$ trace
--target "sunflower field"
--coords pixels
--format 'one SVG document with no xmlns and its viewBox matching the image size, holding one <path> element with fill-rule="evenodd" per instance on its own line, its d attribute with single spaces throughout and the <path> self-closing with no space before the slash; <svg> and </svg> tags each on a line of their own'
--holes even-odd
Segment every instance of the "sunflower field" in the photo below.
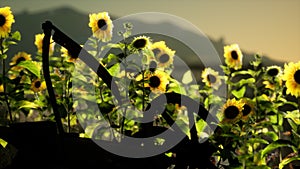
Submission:
<svg viewBox="0 0 300 169">
<path fill-rule="evenodd" d="M 225 62 L 218 71 L 210 67 L 198 68 L 201 73 L 196 84 L 191 84 L 192 71 L 186 71 L 180 80 L 173 79 L 174 58 L 176 51 L 170 48 L 165 41 L 153 41 L 151 37 L 146 35 L 131 36 L 131 32 L 134 27 L 131 23 L 124 23 L 124 30 L 119 30 L 118 34 L 123 40 L 118 43 L 111 43 L 114 26 L 108 12 L 90 13 L 88 26 L 91 30 L 91 36 L 83 47 L 91 55 L 107 70 L 117 84 L 119 93 L 122 98 L 122 105 L 115 104 L 117 99 L 111 92 L 111 88 L 76 56 L 71 51 L 59 45 L 51 37 L 49 46 L 50 70 L 50 75 L 52 82 L 64 132 L 78 134 L 78 138 L 90 138 L 109 141 L 122 142 L 123 136 L 135 136 L 142 133 L 143 125 L 137 121 L 143 118 L 152 101 L 164 94 L 174 93 L 186 96 L 199 103 L 207 110 L 215 109 L 215 118 L 214 125 L 204 121 L 195 111 L 193 116 L 199 142 L 205 141 L 212 147 L 207 160 L 214 168 L 223 169 L 248 169 L 295 168 L 299 167 L 300 133 L 300 61 L 287 63 L 282 67 L 277 65 L 269 66 L 263 66 L 261 55 L 255 55 L 247 68 L 243 63 L 243 53 L 238 44 L 224 45 L 223 58 Z M 32 54 L 22 51 L 14 51 L 13 57 L 8 54 L 12 45 L 18 45 L 22 35 L 18 31 L 12 32 L 11 29 L 15 20 L 10 7 L 0 7 L 0 126 L 9 126 L 16 123 L 48 121 L 55 121 L 55 116 L 50 102 L 43 70 L 42 57 L 44 33 L 37 34 L 33 43 L 36 47 L 36 53 Z M 188 139 L 192 139 L 189 130 L 189 107 L 174 102 L 166 104 L 164 109 L 171 117 L 175 119 L 181 131 L 186 134 Z M 2 137 L 0 132 L 0 167 L 10 164 L 1 157 L 5 154 L 8 142 Z M 165 118 L 158 114 L 153 117 L 151 125 L 166 128 L 171 127 Z M 223 86 L 226 90 L 226 96 L 222 97 L 215 94 Z M 176 158 L 176 152 L 169 151 L 163 154 L 171 159 Z M 106 57 L 96 58 L 106 49 L 112 49 Z M 164 143 L 164 139 L 157 139 L 155 144 L 159 145 Z M 175 162 L 167 168 L 179 168 Z M 192 168 L 194 163 L 185 166 Z M 197 162 L 197 158 L 197 154 L 193 155 Z"/>
</svg>

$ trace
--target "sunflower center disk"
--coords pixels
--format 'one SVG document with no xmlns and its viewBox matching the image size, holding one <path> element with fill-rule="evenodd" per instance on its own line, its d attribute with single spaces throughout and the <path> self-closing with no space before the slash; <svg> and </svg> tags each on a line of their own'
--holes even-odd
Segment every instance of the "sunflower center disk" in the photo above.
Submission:
<svg viewBox="0 0 300 169">
<path fill-rule="evenodd" d="M 278 69 L 274 69 L 276 68 L 268 70 L 267 74 L 271 76 L 275 76 L 279 73 Z"/>
<path fill-rule="evenodd" d="M 26 59 L 23 57 L 21 57 L 16 60 L 16 65 L 20 63 L 21 61 L 25 61 Z"/>
<path fill-rule="evenodd" d="M 135 41 L 134 40 L 133 46 L 138 49 L 144 48 L 146 44 L 146 40 L 144 39 L 139 39 Z"/>
<path fill-rule="evenodd" d="M 100 29 L 104 31 L 107 29 L 107 24 L 105 20 L 103 19 L 99 19 L 101 20 L 98 20 L 97 24 Z"/>
<path fill-rule="evenodd" d="M 154 88 L 157 88 L 160 84 L 161 83 L 159 77 L 155 76 L 151 76 L 153 77 L 150 77 L 149 81 L 150 79 L 150 81 L 149 85 Z"/>
<path fill-rule="evenodd" d="M 224 114 L 227 119 L 233 119 L 237 117 L 239 113 L 239 109 L 235 106 L 230 106 L 226 108 L 224 112 Z"/>
<path fill-rule="evenodd" d="M 245 104 L 243 108 L 244 108 L 242 112 L 243 114 L 243 116 L 247 116 L 251 111 L 251 107 L 249 105 Z"/>
<path fill-rule="evenodd" d="M 157 48 L 153 49 L 152 51 L 154 55 L 155 56 L 159 54 L 160 52 L 161 51 Z"/>
<path fill-rule="evenodd" d="M 213 75 L 209 74 L 208 76 L 207 74 L 207 79 L 208 79 L 210 83 L 215 83 L 216 81 L 216 77 Z"/>
<path fill-rule="evenodd" d="M 157 64 L 155 61 L 151 61 L 149 65 L 150 71 L 153 72 L 154 72 L 155 68 L 156 70 Z"/>
<path fill-rule="evenodd" d="M 36 81 L 34 85 L 36 87 L 34 88 L 39 88 L 41 86 L 41 82 L 40 81 Z"/>
<path fill-rule="evenodd" d="M 235 60 L 239 59 L 238 58 L 238 55 L 236 51 L 234 50 L 232 51 L 231 52 L 231 57 Z"/>
<path fill-rule="evenodd" d="M 294 79 L 300 86 L 300 70 L 297 70 L 294 75 Z"/>
<path fill-rule="evenodd" d="M 164 54 L 160 56 L 159 59 L 160 63 L 165 63 L 169 61 L 170 57 L 168 54 Z"/>
<path fill-rule="evenodd" d="M 0 15 L 0 26 L 3 26 L 5 24 L 6 20 L 4 16 L 2 15 Z"/>
</svg>

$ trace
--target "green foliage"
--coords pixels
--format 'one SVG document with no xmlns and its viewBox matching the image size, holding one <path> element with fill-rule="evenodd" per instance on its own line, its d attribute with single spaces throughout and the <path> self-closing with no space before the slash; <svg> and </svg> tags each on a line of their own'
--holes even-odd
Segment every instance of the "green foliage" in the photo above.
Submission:
<svg viewBox="0 0 300 169">
<path fill-rule="evenodd" d="M 150 48 L 136 49 L 131 45 L 134 37 L 130 36 L 134 25 L 124 22 L 123 29 L 117 33 L 122 38 L 122 42 L 114 43 L 110 42 L 105 43 L 95 37 L 88 38 L 85 49 L 99 61 L 115 79 L 119 90 L 122 97 L 123 104 L 119 106 L 105 82 L 81 62 L 63 52 L 62 47 L 56 45 L 50 56 L 50 71 L 58 105 L 65 131 L 79 133 L 83 137 L 113 141 L 122 141 L 123 134 L 132 136 L 140 131 L 142 124 L 138 122 L 143 116 L 151 102 L 161 94 L 173 92 L 188 96 L 196 101 L 200 101 L 206 109 L 211 110 L 219 121 L 217 131 L 212 131 L 207 122 L 195 115 L 195 124 L 199 138 L 207 138 L 217 149 L 213 155 L 217 160 L 216 167 L 240 169 L 245 168 L 266 169 L 279 167 L 280 169 L 288 164 L 300 159 L 298 154 L 300 147 L 300 114 L 299 110 L 300 100 L 285 93 L 286 86 L 280 74 L 273 76 L 267 74 L 268 67 L 262 67 L 262 56 L 254 55 L 249 67 L 236 70 L 227 65 L 220 65 L 224 75 L 204 76 L 200 78 L 205 83 L 194 84 L 193 74 L 191 70 L 184 72 L 180 80 L 172 78 L 173 62 L 165 67 Z M 0 78 L 0 103 L 7 113 L 3 116 L 7 122 L 20 122 L 42 120 L 53 120 L 52 108 L 49 102 L 41 68 L 41 53 L 35 53 L 33 59 L 24 60 L 13 64 L 13 56 L 8 56 L 9 45 L 16 45 L 21 39 L 21 33 L 17 31 L 11 33 L 8 38 L 1 38 L 1 44 L 0 59 L 2 63 Z M 188 113 L 198 113 L 196 112 L 188 112 L 185 105 L 173 104 L 167 104 L 164 109 L 185 134 L 190 137 Z M 235 100 L 237 104 L 242 105 L 236 120 L 226 120 L 225 109 L 229 107 L 226 103 L 230 100 Z M 153 126 L 170 127 L 158 111 L 153 120 Z M 226 86 L 227 92 L 225 97 L 216 95 L 221 84 Z M 282 157 L 283 148 L 289 147 L 293 156 Z M 163 145 L 165 140 L 159 138 L 155 141 L 155 145 Z M 5 148 L 5 142 L 0 138 L 0 144 Z M 106 56 L 102 57 L 103 52 L 109 52 Z M 142 37 L 150 40 L 152 45 L 151 37 Z M 167 156 L 172 157 L 171 151 Z M 158 78 L 160 83 L 155 83 Z"/>
<path fill-rule="evenodd" d="M 38 78 L 39 78 L 41 77 L 40 72 L 40 71 L 36 65 L 37 64 L 35 64 L 31 61 L 22 61 L 17 65 L 22 67 L 25 68 L 32 73 Z"/>
</svg>

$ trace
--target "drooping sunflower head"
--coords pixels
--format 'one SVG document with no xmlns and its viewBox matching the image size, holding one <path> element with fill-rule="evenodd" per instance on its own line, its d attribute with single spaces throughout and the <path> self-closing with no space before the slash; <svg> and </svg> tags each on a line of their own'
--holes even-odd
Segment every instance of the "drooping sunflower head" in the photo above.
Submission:
<svg viewBox="0 0 300 169">
<path fill-rule="evenodd" d="M 150 47 L 151 41 L 149 37 L 143 36 L 137 36 L 139 37 L 135 37 L 131 43 L 131 47 L 135 50 L 139 50 L 138 51 L 145 49 L 148 49 Z"/>
<path fill-rule="evenodd" d="M 92 29 L 93 35 L 93 36 L 97 38 L 103 42 L 107 42 L 111 40 L 112 36 L 113 24 L 108 13 L 109 12 L 99 12 L 101 13 L 97 13 L 89 14 L 89 22 L 88 26 Z"/>
<path fill-rule="evenodd" d="M 237 70 L 241 68 L 242 66 L 242 62 L 243 56 L 241 51 L 238 45 L 239 44 L 234 44 L 230 45 L 224 46 L 224 52 L 225 62 L 229 67 L 234 69 Z"/>
<path fill-rule="evenodd" d="M 150 48 L 153 53 L 155 57 L 158 62 L 158 66 L 161 67 L 166 67 L 170 66 L 173 62 L 173 58 L 176 52 L 167 47 L 164 41 L 158 41 L 160 42 L 156 42 L 151 45 Z"/>
<path fill-rule="evenodd" d="M 34 92 L 38 92 L 42 91 L 46 89 L 46 85 L 45 81 L 43 81 L 40 79 L 36 79 L 32 81 L 31 86 L 31 90 Z"/>
<path fill-rule="evenodd" d="M 254 108 L 254 104 L 252 100 L 248 99 L 241 99 L 241 102 L 244 103 L 243 109 L 242 112 L 242 117 L 241 117 L 243 121 L 247 121 L 251 115 L 253 115 L 255 111 Z"/>
<path fill-rule="evenodd" d="M 15 22 L 14 17 L 10 8 L 11 7 L 2 7 L 4 8 L 0 8 L 0 38 L 7 38 L 10 32 L 11 32 L 11 28 L 12 24 L 13 23 Z"/>
<path fill-rule="evenodd" d="M 38 54 L 42 54 L 42 49 L 43 43 L 44 33 L 40 34 L 36 34 L 35 36 L 35 40 L 34 44 L 35 44 L 37 48 L 37 52 Z M 54 46 L 55 44 L 52 38 L 52 36 L 50 40 L 49 50 L 49 54 L 52 55 L 54 51 Z"/>
<path fill-rule="evenodd" d="M 243 109 L 244 103 L 235 99 L 230 99 L 223 105 L 222 110 L 222 122 L 220 123 L 234 123 L 238 121 L 242 117 L 243 113 Z"/>
<path fill-rule="evenodd" d="M 215 89 L 219 89 L 218 88 L 221 84 L 221 79 L 219 75 L 219 72 L 216 71 L 210 68 L 205 68 L 202 72 L 201 74 L 202 80 L 208 87 L 211 87 Z"/>
<path fill-rule="evenodd" d="M 145 87 L 149 87 L 152 92 L 157 93 L 162 93 L 166 92 L 166 88 L 168 83 L 169 83 L 169 75 L 162 71 L 156 70 L 153 72 L 145 72 L 144 79 L 145 83 Z M 141 79 L 141 76 L 138 76 L 137 79 Z"/>
<path fill-rule="evenodd" d="M 17 71 L 22 69 L 22 67 L 18 66 L 17 65 L 22 61 L 32 60 L 31 57 L 31 55 L 25 52 L 18 52 L 12 59 L 10 63 L 10 67 L 11 66 L 13 67 L 10 69 L 15 70 Z"/>
<path fill-rule="evenodd" d="M 287 64 L 286 63 L 284 67 L 284 71 L 283 80 L 285 80 L 286 81 L 286 85 L 287 89 L 286 93 L 289 94 L 294 95 L 292 96 L 299 97 L 300 95 L 300 61 L 296 63 L 291 62 Z"/>
</svg>

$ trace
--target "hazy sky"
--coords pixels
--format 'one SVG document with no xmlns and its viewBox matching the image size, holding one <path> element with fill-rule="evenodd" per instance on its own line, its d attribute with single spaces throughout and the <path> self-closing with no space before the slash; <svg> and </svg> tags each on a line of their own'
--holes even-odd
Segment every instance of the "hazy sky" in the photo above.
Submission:
<svg viewBox="0 0 300 169">
<path fill-rule="evenodd" d="M 31 12 L 37 12 L 54 7 L 69 6 L 73 7 L 82 12 L 87 13 L 106 11 L 115 16 L 123 16 L 140 12 L 163 12 L 172 14 L 183 18 L 191 22 L 207 35 L 217 40 L 223 36 L 226 43 L 238 43 L 242 49 L 252 52 L 258 52 L 277 60 L 290 61 L 300 61 L 300 0 L 216 0 L 212 1 L 194 0 L 109 0 L 53 0 L 49 1 L 41 0 L 1 0 L 0 6 L 10 5 L 14 13 L 21 12 L 25 10 Z"/>
</svg>

